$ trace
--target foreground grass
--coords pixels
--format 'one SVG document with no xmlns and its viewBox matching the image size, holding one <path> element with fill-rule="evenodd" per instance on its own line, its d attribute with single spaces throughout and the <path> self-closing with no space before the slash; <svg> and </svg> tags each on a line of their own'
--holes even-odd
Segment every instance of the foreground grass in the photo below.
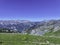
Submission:
<svg viewBox="0 0 60 45">
<path fill-rule="evenodd" d="M 25 35 L 17 33 L 0 33 L 0 45 L 43 45 L 56 44 L 60 44 L 60 38 L 51 37 L 45 36 L 39 36 L 27 35 L 29 34 Z M 48 41 L 50 42 L 47 42 Z"/>
</svg>

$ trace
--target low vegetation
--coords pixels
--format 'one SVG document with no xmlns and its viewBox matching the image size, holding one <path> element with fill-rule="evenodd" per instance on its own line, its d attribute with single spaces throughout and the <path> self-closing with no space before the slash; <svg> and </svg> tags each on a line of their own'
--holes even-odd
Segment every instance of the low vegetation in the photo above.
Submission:
<svg viewBox="0 0 60 45">
<path fill-rule="evenodd" d="M 26 35 L 18 33 L 0 33 L 0 45 L 47 45 L 51 44 L 49 45 L 56 44 L 60 44 L 60 38 L 53 37 L 45 36 L 38 36 L 30 35 L 26 34 Z"/>
</svg>

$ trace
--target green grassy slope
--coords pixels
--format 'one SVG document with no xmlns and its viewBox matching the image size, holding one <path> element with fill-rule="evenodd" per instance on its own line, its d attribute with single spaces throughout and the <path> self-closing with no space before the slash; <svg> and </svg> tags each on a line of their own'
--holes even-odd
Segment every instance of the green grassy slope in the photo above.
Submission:
<svg viewBox="0 0 60 45">
<path fill-rule="evenodd" d="M 47 36 L 53 36 L 51 35 L 56 36 L 60 36 L 60 30 L 59 30 L 55 32 L 48 32 L 44 35 Z"/>
<path fill-rule="evenodd" d="M 4 34 L 0 34 L 0 45 L 48 45 L 53 43 L 54 44 L 60 44 L 60 38 L 50 37 L 43 36 L 39 36 L 27 35 L 29 34 L 25 35 L 17 33 L 13 34 L 14 33 L 10 34 L 12 33 L 2 33 Z M 47 42 L 48 40 L 49 42 L 50 43 Z M 47 44 L 42 44 L 45 43 Z"/>
</svg>

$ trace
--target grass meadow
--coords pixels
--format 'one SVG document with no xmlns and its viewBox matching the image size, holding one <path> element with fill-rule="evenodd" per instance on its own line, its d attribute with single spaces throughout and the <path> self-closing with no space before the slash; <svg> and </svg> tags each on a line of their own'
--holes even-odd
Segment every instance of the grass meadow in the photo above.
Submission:
<svg viewBox="0 0 60 45">
<path fill-rule="evenodd" d="M 16 33 L 0 33 L 0 45 L 60 45 L 60 38 L 59 37 L 55 37 L 45 36 L 38 36 L 25 34 L 24 36 L 24 34 Z"/>
</svg>

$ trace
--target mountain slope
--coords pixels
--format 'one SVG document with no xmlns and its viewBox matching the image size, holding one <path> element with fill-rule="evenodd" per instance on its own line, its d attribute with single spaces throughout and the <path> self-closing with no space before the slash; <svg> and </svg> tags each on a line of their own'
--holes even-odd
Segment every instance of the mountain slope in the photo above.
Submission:
<svg viewBox="0 0 60 45">
<path fill-rule="evenodd" d="M 4 32 L 12 32 L 12 33 L 15 32 L 15 33 L 22 33 L 22 34 L 28 33 L 28 34 L 32 34 L 32 35 L 44 35 L 45 33 L 54 33 L 54 32 L 60 31 L 60 20 L 48 20 L 49 21 L 31 22 L 31 21 L 25 21 L 25 20 L 8 20 L 6 21 L 6 20 L 3 21 L 3 20 L 0 20 L 0 29 L 2 29 L 0 30 L 2 32 L 4 31 Z M 1 30 L 2 30 L 2 31 Z"/>
</svg>

